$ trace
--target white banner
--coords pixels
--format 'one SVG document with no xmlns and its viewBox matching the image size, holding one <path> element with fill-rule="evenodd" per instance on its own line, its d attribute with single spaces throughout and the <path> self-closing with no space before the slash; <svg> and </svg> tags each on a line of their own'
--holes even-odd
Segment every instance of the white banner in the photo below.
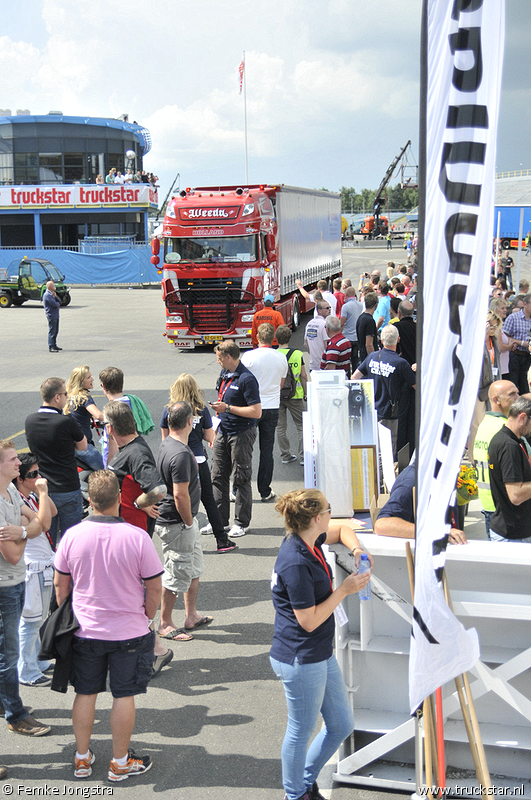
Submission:
<svg viewBox="0 0 531 800">
<path fill-rule="evenodd" d="M 412 714 L 428 694 L 473 666 L 480 654 L 475 630 L 466 632 L 447 607 L 439 581 L 444 563 L 449 524 L 448 508 L 455 500 L 456 480 L 478 390 L 483 354 L 491 258 L 496 140 L 504 35 L 504 0 L 425 0 L 427 15 L 426 175 L 424 213 L 422 315 L 421 407 L 418 459 L 418 493 L 414 615 L 410 663 L 410 703 Z"/>
<path fill-rule="evenodd" d="M 59 184 L 47 186 L 31 186 L 21 185 L 0 187 L 0 209 L 46 209 L 91 207 L 144 206 L 157 206 L 158 202 L 157 190 L 145 184 L 117 185 L 100 185 Z"/>
</svg>

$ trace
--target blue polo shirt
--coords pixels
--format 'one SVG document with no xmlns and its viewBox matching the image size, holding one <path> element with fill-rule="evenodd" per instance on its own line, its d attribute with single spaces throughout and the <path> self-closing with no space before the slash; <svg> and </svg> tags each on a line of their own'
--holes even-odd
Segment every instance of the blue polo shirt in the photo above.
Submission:
<svg viewBox="0 0 531 800">
<path fill-rule="evenodd" d="M 415 514 L 413 502 L 413 488 L 415 484 L 416 473 L 415 464 L 409 464 L 397 477 L 391 491 L 389 499 L 379 513 L 377 519 L 383 518 L 396 517 L 411 523 L 415 523 Z"/>
<path fill-rule="evenodd" d="M 222 372 L 221 380 L 220 399 L 229 405 L 244 407 L 257 404 L 261 402 L 258 382 L 249 369 L 240 362 L 234 373 Z M 256 426 L 256 419 L 249 419 L 228 412 L 224 412 L 219 415 L 220 419 L 220 429 L 227 435 L 236 434 L 251 427 Z"/>
<path fill-rule="evenodd" d="M 328 619 L 312 632 L 305 631 L 298 622 L 293 609 L 305 609 L 319 604 L 326 600 L 332 593 L 330 577 L 323 565 L 302 540 L 296 535 L 291 535 L 282 542 L 272 575 L 272 598 L 276 613 L 273 642 L 270 653 L 271 657 L 283 663 L 293 664 L 296 657 L 301 664 L 320 662 L 331 658 L 335 625 L 333 612 Z M 327 537 L 325 532 L 316 540 L 315 549 L 322 552 L 321 547 Z"/>
</svg>

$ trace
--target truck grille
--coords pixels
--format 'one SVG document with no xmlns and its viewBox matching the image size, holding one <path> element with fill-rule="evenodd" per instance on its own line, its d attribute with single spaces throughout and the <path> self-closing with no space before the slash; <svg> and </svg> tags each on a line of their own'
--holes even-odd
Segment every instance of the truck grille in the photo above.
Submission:
<svg viewBox="0 0 531 800">
<path fill-rule="evenodd" d="M 237 311 L 248 310 L 254 307 L 254 298 L 252 293 L 241 289 L 242 277 L 236 277 L 228 283 L 226 279 L 192 279 L 185 281 L 181 280 L 179 284 L 179 295 L 171 294 L 165 299 L 169 313 L 183 313 L 191 330 L 200 333 L 228 333 L 232 328 L 237 316 Z"/>
</svg>

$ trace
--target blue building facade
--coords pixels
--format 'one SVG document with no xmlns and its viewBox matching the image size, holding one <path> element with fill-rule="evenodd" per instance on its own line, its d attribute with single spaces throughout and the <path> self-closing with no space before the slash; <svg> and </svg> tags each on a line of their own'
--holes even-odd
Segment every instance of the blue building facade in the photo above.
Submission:
<svg viewBox="0 0 531 800">
<path fill-rule="evenodd" d="M 144 182 L 124 185 L 96 185 L 96 176 L 105 176 L 112 167 L 122 172 L 129 168 L 135 173 L 143 170 L 143 156 L 151 149 L 150 131 L 136 123 L 121 119 L 64 116 L 53 113 L 41 116 L 21 115 L 0 117 L 0 248 L 15 247 L 64 247 L 84 250 L 83 241 L 105 238 L 143 243 L 148 237 L 148 210 L 158 208 L 157 190 Z"/>
</svg>

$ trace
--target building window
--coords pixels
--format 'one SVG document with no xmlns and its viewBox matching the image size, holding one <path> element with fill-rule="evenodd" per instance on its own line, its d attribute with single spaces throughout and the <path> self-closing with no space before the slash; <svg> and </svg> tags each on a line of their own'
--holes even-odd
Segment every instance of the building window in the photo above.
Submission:
<svg viewBox="0 0 531 800">
<path fill-rule="evenodd" d="M 61 153 L 39 153 L 39 176 L 41 184 L 45 184 L 64 183 L 64 177 Z"/>
<path fill-rule="evenodd" d="M 35 151 L 28 153 L 17 153 L 14 155 L 15 175 L 15 184 L 36 184 L 38 181 L 38 155 Z"/>
<path fill-rule="evenodd" d="M 13 153 L 0 153 L 0 184 L 5 185 L 13 184 L 14 180 L 13 157 Z"/>
</svg>

